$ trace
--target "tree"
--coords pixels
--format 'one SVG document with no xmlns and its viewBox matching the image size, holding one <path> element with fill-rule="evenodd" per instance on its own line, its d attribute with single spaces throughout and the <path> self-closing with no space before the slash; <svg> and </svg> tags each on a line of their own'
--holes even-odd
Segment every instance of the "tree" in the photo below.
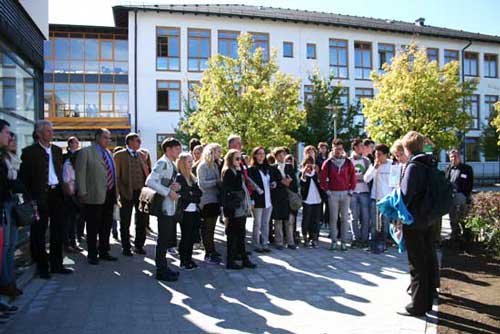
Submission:
<svg viewBox="0 0 500 334">
<path fill-rule="evenodd" d="M 500 155 L 500 147 L 499 134 L 496 133 L 500 130 L 499 129 L 498 125 L 495 125 L 495 119 L 499 119 L 498 116 L 498 110 L 500 107 L 500 103 L 496 103 L 491 113 L 487 122 L 484 127 L 483 133 L 481 135 L 480 142 L 481 148 L 484 153 L 485 159 L 487 161 L 494 161 L 499 159 Z"/>
<path fill-rule="evenodd" d="M 362 128 L 361 124 L 355 122 L 354 118 L 359 111 L 359 106 L 344 106 L 341 101 L 342 92 L 344 88 L 339 84 L 335 82 L 335 78 L 331 76 L 324 78 L 320 75 L 319 71 L 315 70 L 309 77 L 311 84 L 311 89 L 308 93 L 304 103 L 306 114 L 305 122 L 301 126 L 296 132 L 295 136 L 297 140 L 302 142 L 307 145 L 316 145 L 318 142 L 325 141 L 330 143 L 334 137 L 335 130 L 337 133 L 337 137 L 348 141 L 354 137 L 359 136 Z"/>
<path fill-rule="evenodd" d="M 494 105 L 496 113 L 496 115 L 492 120 L 490 123 L 494 128 L 495 126 L 496 131 L 498 134 L 498 141 L 497 143 L 499 147 L 500 145 L 500 101 Z"/>
<path fill-rule="evenodd" d="M 291 135 L 300 125 L 304 118 L 304 114 L 299 109 L 299 93 L 300 81 L 294 79 L 290 76 L 279 72 L 274 50 L 269 60 L 264 60 L 262 48 L 252 51 L 252 36 L 243 33 L 238 40 L 238 59 L 217 55 L 208 60 L 208 69 L 204 72 L 200 87 L 195 87 L 197 98 L 198 110 L 185 119 L 182 125 L 183 129 L 187 129 L 191 135 L 197 133 L 203 142 L 215 142 L 224 143 L 230 134 L 237 134 L 241 136 L 244 147 L 250 149 L 259 145 L 270 147 L 281 145 L 292 146 L 296 141 Z"/>
<path fill-rule="evenodd" d="M 390 144 L 411 130 L 416 130 L 431 138 L 437 149 L 448 148 L 457 144 L 459 138 L 458 133 L 462 133 L 471 127 L 471 118 L 467 112 L 463 102 L 466 97 L 471 95 L 477 85 L 477 80 L 468 80 L 464 83 L 460 82 L 458 62 L 451 62 L 440 68 L 436 61 L 428 62 L 425 50 L 419 50 L 414 43 L 406 51 L 394 57 L 391 65 L 383 64 L 384 73 L 372 72 L 371 77 L 378 94 L 372 99 L 363 99 L 363 112 L 367 120 L 366 130 L 372 138 L 379 142 Z"/>
</svg>

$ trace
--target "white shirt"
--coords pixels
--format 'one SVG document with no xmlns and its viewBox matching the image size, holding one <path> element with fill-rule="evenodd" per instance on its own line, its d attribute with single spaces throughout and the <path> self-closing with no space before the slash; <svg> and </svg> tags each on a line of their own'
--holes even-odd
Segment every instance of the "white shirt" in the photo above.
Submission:
<svg viewBox="0 0 500 334">
<path fill-rule="evenodd" d="M 195 203 L 190 203 L 186 208 L 184 211 L 187 212 L 195 212 L 197 211 L 197 207 Z"/>
<path fill-rule="evenodd" d="M 318 189 L 314 181 L 311 178 L 308 194 L 306 200 L 303 202 L 306 204 L 312 205 L 316 204 L 320 204 L 322 200 Z M 311 171 L 313 172 L 304 174 L 309 177 L 313 177 L 315 175 L 315 171 Z"/>
<path fill-rule="evenodd" d="M 283 162 L 283 163 L 278 162 L 277 165 L 278 169 L 280 172 L 283 178 L 286 178 L 285 169 L 286 163 Z"/>
<path fill-rule="evenodd" d="M 394 188 L 390 186 L 390 177 L 392 162 L 388 160 L 385 164 L 381 165 L 376 169 L 372 164 L 367 171 L 364 176 L 364 181 L 367 183 L 373 179 L 374 180 L 371 193 L 371 198 L 378 201 L 391 192 Z"/>
<path fill-rule="evenodd" d="M 265 208 L 269 208 L 272 206 L 270 188 L 270 173 L 266 174 L 264 174 L 260 169 L 259 171 L 260 175 L 263 182 L 264 190 L 265 204 Z"/>
<path fill-rule="evenodd" d="M 59 181 L 57 175 L 55 171 L 53 159 L 52 154 L 51 146 L 50 144 L 48 148 L 43 146 L 41 143 L 38 144 L 45 150 L 49 157 L 49 166 L 48 185 L 51 186 L 55 186 L 59 184 Z"/>
</svg>

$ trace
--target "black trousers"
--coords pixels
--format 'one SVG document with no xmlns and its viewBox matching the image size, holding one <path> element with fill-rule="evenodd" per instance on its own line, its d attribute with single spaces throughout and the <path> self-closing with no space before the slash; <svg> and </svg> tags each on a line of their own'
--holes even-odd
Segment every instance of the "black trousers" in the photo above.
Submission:
<svg viewBox="0 0 500 334">
<path fill-rule="evenodd" d="M 167 250 L 170 246 L 169 245 L 176 241 L 176 224 L 174 216 L 161 215 L 158 219 L 158 235 L 156 249 L 156 253 L 155 260 L 158 273 L 159 272 L 165 271 L 168 266 L 167 257 L 166 259 Z"/>
<path fill-rule="evenodd" d="M 120 209 L 120 231 L 122 246 L 124 250 L 130 250 L 131 247 L 130 242 L 130 226 L 132 213 L 132 209 L 135 209 L 135 235 L 134 246 L 137 248 L 141 248 L 144 246 L 146 238 L 146 228 L 149 223 L 149 215 L 139 211 L 138 209 L 139 203 L 140 190 L 135 190 L 137 191 L 133 191 L 133 195 L 131 200 L 126 200 L 122 199 L 121 202 L 122 207 Z"/>
<path fill-rule="evenodd" d="M 113 217 L 113 211 L 116 200 L 115 190 L 107 191 L 105 203 L 100 205 L 94 204 L 84 204 L 83 209 L 83 215 L 87 225 L 87 236 L 88 258 L 97 259 L 98 254 L 103 255 L 108 253 L 110 249 L 110 245 L 109 241 Z M 99 244 L 97 247 L 97 239 L 99 239 Z"/>
<path fill-rule="evenodd" d="M 77 230 L 79 226 L 81 220 L 80 207 L 77 202 L 77 198 L 73 196 L 67 196 L 64 198 L 65 222 L 64 233 L 63 238 L 63 242 L 64 246 L 76 246 L 77 234 Z"/>
<path fill-rule="evenodd" d="M 412 298 L 412 307 L 416 313 L 424 313 L 432 309 L 433 300 L 433 296 L 437 286 L 436 280 L 438 267 L 435 244 L 435 233 L 434 228 L 430 226 L 423 230 L 419 230 L 403 225 L 403 232 L 407 249 L 411 279 L 410 287 Z"/>
<path fill-rule="evenodd" d="M 311 204 L 303 203 L 303 210 L 302 229 L 302 233 L 305 241 L 308 237 L 310 241 L 311 240 L 317 240 L 318 227 L 322 212 L 323 205 L 322 203 L 318 204 Z"/>
<path fill-rule="evenodd" d="M 196 232 L 199 228 L 200 220 L 200 216 L 199 212 L 183 212 L 182 219 L 180 224 L 181 230 L 181 240 L 179 245 L 179 249 L 180 257 L 181 264 L 189 264 L 192 260 L 193 246 L 196 236 Z"/>
<path fill-rule="evenodd" d="M 245 261 L 248 257 L 246 253 L 245 246 L 245 237 L 246 231 L 245 229 L 246 217 L 242 216 L 244 217 L 229 218 L 227 226 L 225 230 L 227 237 L 227 263 L 233 262 L 237 258 L 243 259 Z"/>
<path fill-rule="evenodd" d="M 62 267 L 63 263 L 63 240 L 65 224 L 64 219 L 64 201 L 61 188 L 57 187 L 35 197 L 37 201 L 39 215 L 40 219 L 31 225 L 30 234 L 30 247 L 32 259 L 36 263 L 38 271 L 43 272 L 48 271 L 50 261 L 50 267 L 55 270 Z M 50 246 L 50 254 L 49 256 L 46 251 L 46 231 L 48 226 L 50 234 L 49 240 Z"/>
</svg>

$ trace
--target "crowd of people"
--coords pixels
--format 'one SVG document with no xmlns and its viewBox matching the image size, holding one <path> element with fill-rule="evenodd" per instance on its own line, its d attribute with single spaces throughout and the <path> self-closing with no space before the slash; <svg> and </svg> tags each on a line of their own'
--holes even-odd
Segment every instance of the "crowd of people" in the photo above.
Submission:
<svg viewBox="0 0 500 334">
<path fill-rule="evenodd" d="M 118 238 L 115 222 L 119 221 L 122 256 L 146 255 L 145 244 L 151 214 L 158 217 L 155 257 L 157 280 L 176 281 L 180 275 L 168 261 L 167 252 L 179 254 L 181 270 L 192 270 L 198 267 L 192 256 L 195 246 L 205 251 L 204 263 L 225 265 L 227 269 L 236 270 L 257 268 L 250 256 L 253 252 L 264 253 L 302 248 L 318 248 L 321 226 L 329 226 L 329 250 L 345 252 L 350 246 L 382 253 L 388 248 L 390 220 L 379 213 L 376 203 L 397 188 L 401 190 L 404 202 L 414 218 L 415 224 L 403 227 L 410 266 L 412 303 L 405 309 L 409 315 L 421 315 L 432 307 L 432 301 L 438 282 L 436 252 L 437 229 L 426 214 L 426 168 L 436 165 L 432 156 L 423 152 L 427 138 L 413 131 L 389 146 L 355 138 L 349 146 L 340 139 L 333 140 L 330 153 L 326 142 L 304 147 L 301 163 L 297 164 L 288 147 L 278 147 L 271 150 L 261 146 L 253 148 L 245 156 L 240 136 L 234 135 L 228 137 L 225 156 L 219 143 L 202 143 L 194 137 L 189 143 L 189 150 L 184 152 L 180 141 L 169 137 L 161 143 L 162 156 L 153 164 L 149 152 L 141 147 L 141 137 L 133 132 L 124 137 L 126 146 L 109 149 L 112 134 L 106 128 L 95 131 L 95 142 L 81 149 L 78 137 L 68 137 L 66 152 L 52 143 L 54 136 L 52 124 L 44 120 L 36 122 L 33 136 L 34 144 L 24 148 L 19 159 L 15 136 L 6 120 L 0 120 L 0 176 L 1 248 L 0 295 L 13 298 L 23 293 L 15 284 L 14 253 L 17 235 L 16 219 L 20 215 L 22 203 L 31 203 L 34 209 L 34 220 L 30 227 L 30 251 L 40 279 L 50 279 L 52 274 L 72 274 L 74 269 L 63 265 L 63 252 L 80 253 L 85 239 L 89 266 L 119 259 L 110 252 L 110 233 Z M 447 176 L 455 189 L 454 204 L 450 213 L 453 236 L 459 238 L 462 228 L 460 222 L 471 194 L 473 177 L 471 167 L 461 163 L 459 151 L 451 150 Z M 217 222 L 224 225 L 227 242 L 224 262 L 214 240 Z M 0 320 L 18 309 L 1 298 L 0 303 Z M 246 226 L 247 217 L 253 217 L 250 248 L 246 247 Z M 135 233 L 132 243 L 129 229 L 134 211 Z M 47 228 L 49 232 L 49 253 L 46 248 Z M 177 241 L 177 225 L 180 225 L 181 237 Z M 302 207 L 302 220 L 297 218 Z"/>
</svg>

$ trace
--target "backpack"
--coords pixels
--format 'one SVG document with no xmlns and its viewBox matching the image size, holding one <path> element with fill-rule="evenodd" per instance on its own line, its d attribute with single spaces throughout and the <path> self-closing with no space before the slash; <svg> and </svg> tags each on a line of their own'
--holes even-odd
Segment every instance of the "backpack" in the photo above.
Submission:
<svg viewBox="0 0 500 334">
<path fill-rule="evenodd" d="M 427 184 L 425 194 L 423 198 L 423 205 L 428 210 L 429 220 L 430 223 L 437 221 L 440 221 L 443 215 L 448 214 L 452 205 L 453 195 L 453 188 L 449 180 L 445 177 L 445 173 L 437 168 L 436 166 L 429 166 L 417 161 L 412 161 L 409 163 L 414 163 L 425 167 L 427 171 Z"/>
</svg>

